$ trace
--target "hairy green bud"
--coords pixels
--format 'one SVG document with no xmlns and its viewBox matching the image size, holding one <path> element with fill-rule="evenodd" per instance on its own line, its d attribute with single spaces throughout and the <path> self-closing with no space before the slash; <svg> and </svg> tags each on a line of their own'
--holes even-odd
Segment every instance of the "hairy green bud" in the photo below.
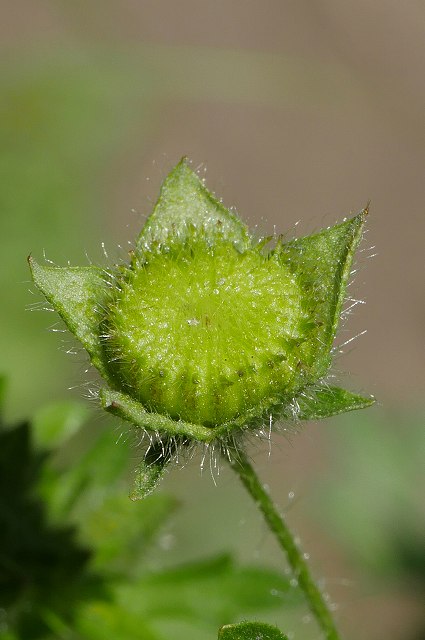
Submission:
<svg viewBox="0 0 425 640">
<path fill-rule="evenodd" d="M 227 241 L 220 240 L 211 246 L 203 239 L 188 236 L 183 245 L 165 253 L 144 254 L 119 280 L 105 319 L 104 345 L 111 373 L 124 390 L 151 410 L 178 419 L 214 427 L 244 414 L 266 398 L 281 394 L 289 399 L 302 385 L 300 345 L 308 339 L 311 332 L 306 312 L 302 308 L 300 287 L 287 266 L 251 248 L 241 252 Z"/>
<path fill-rule="evenodd" d="M 159 199 L 141 232 L 129 263 L 105 271 L 94 266 L 80 268 L 41 266 L 29 258 L 34 281 L 90 355 L 91 361 L 109 385 L 98 394 L 105 409 L 168 441 L 223 441 L 231 434 L 286 418 L 308 419 L 325 417 L 372 404 L 372 400 L 323 383 L 331 363 L 332 349 L 355 251 L 361 238 L 366 209 L 349 220 L 311 236 L 284 243 L 279 237 L 271 249 L 251 236 L 239 218 L 216 200 L 183 158 L 164 181 Z"/>
</svg>

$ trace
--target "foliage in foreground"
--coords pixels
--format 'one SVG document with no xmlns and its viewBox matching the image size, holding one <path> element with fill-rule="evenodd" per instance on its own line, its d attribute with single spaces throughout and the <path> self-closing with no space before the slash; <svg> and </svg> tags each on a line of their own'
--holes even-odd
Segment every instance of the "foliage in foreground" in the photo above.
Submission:
<svg viewBox="0 0 425 640">
<path fill-rule="evenodd" d="M 199 638 L 216 638 L 218 627 L 282 605 L 293 607 L 300 601 L 299 591 L 290 585 L 287 578 L 273 570 L 240 565 L 228 554 L 174 567 L 154 570 L 149 569 L 149 550 L 158 546 L 162 528 L 177 506 L 172 498 L 159 493 L 137 504 L 130 502 L 125 492 L 128 450 L 125 446 L 117 446 L 113 430 L 102 431 L 87 445 L 87 431 L 82 427 L 87 414 L 79 404 L 55 404 L 39 413 L 34 421 L 11 427 L 0 423 L 0 600 L 4 609 L 1 637 L 10 640 L 57 640 L 61 638 L 76 640 L 135 640 L 159 640 Z M 241 636 L 229 635 L 230 631 L 221 631 L 221 638 L 252 638 L 247 627 Z"/>
<path fill-rule="evenodd" d="M 87 640 L 94 638 L 132 640 L 144 633 L 156 640 L 215 640 L 220 624 L 230 633 L 228 623 L 285 605 L 293 610 L 300 597 L 296 590 L 285 591 L 286 581 L 273 572 L 238 566 L 232 558 L 224 555 L 191 565 L 153 572 L 148 569 L 152 555 L 157 556 L 164 525 L 177 507 L 173 499 L 159 493 L 135 505 L 126 498 L 128 451 L 107 429 L 100 431 L 91 421 L 89 430 L 82 427 L 88 413 L 82 404 L 57 403 L 39 411 L 29 425 L 8 426 L 2 422 L 0 433 L 0 565 L 1 639 L 8 640 L 62 639 Z M 317 493 L 310 499 L 318 505 L 315 522 L 334 521 L 333 535 L 380 593 L 405 586 L 403 593 L 420 598 L 425 592 L 420 483 L 421 456 L 424 434 L 421 416 L 373 411 L 368 419 L 348 416 L 332 432 L 331 451 L 337 452 L 338 463 L 318 484 Z M 425 620 L 422 627 L 407 637 L 411 640 L 424 640 Z M 56 563 L 55 571 L 45 561 L 47 552 Z M 74 559 L 73 571 L 67 574 L 68 556 Z M 283 589 L 274 597 L 266 590 Z M 95 463 L 100 454 L 104 465 Z M 118 630 L 117 616 L 123 622 Z"/>
</svg>

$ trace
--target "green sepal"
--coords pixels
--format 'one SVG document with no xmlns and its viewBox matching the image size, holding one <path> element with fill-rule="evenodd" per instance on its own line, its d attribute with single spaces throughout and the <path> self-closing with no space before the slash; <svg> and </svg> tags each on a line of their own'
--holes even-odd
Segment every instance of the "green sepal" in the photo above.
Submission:
<svg viewBox="0 0 425 640">
<path fill-rule="evenodd" d="M 293 407 L 293 414 L 286 412 L 284 417 L 289 418 L 296 416 L 297 420 L 315 420 L 333 416 L 350 411 L 369 407 L 375 403 L 375 398 L 372 396 L 366 397 L 352 393 L 342 388 L 331 386 L 323 386 L 306 390 L 296 398 Z"/>
<path fill-rule="evenodd" d="M 154 442 L 148 449 L 143 460 L 136 469 L 133 487 L 129 497 L 134 501 L 142 500 L 152 493 L 157 487 L 164 474 L 166 469 L 172 458 L 176 450 L 177 446 L 176 442 L 170 442 L 165 439 Z"/>
<path fill-rule="evenodd" d="M 165 179 L 162 185 L 159 198 L 152 213 L 148 218 L 138 238 L 137 244 L 138 250 L 151 249 L 153 245 L 163 245 L 172 242 L 183 243 L 188 236 L 193 234 L 194 230 L 202 233 L 206 239 L 212 243 L 220 239 L 231 242 L 241 251 L 247 248 L 251 242 L 247 227 L 242 222 L 239 218 L 221 204 L 206 188 L 197 174 L 189 168 L 187 159 L 183 158 L 174 168 Z"/>
<path fill-rule="evenodd" d="M 283 635 L 281 631 L 276 627 L 265 623 L 255 622 L 243 622 L 238 624 L 224 625 L 219 631 L 218 640 L 287 640 L 287 636 Z"/>
<path fill-rule="evenodd" d="M 143 405 L 129 396 L 123 393 L 104 388 L 100 390 L 99 397 L 103 408 L 114 415 L 130 422 L 137 427 L 159 435 L 163 434 L 170 436 L 188 438 L 207 443 L 214 439 L 217 433 L 214 429 L 195 424 L 173 419 L 163 415 L 148 411 Z"/>
<path fill-rule="evenodd" d="M 261 416 L 249 416 L 212 428 L 179 420 L 174 420 L 166 416 L 148 411 L 143 405 L 126 394 L 105 388 L 98 393 L 103 408 L 114 415 L 128 421 L 135 426 L 160 436 L 187 438 L 208 444 L 217 438 L 225 438 L 234 428 L 245 429 L 261 423 Z M 372 396 L 366 397 L 353 393 L 338 387 L 327 386 L 309 388 L 296 397 L 293 402 L 282 411 L 277 410 L 278 420 L 316 420 L 367 407 L 373 405 L 375 400 Z M 140 481 L 142 485 L 155 482 L 156 473 L 155 468 L 145 469 L 142 464 L 140 471 Z M 159 481 L 161 473 L 157 476 Z"/>
<path fill-rule="evenodd" d="M 99 337 L 99 324 L 100 318 L 98 310 L 101 308 L 107 294 L 107 286 L 105 281 L 104 272 L 101 268 L 93 266 L 81 267 L 61 267 L 41 266 L 30 256 L 28 260 L 34 282 L 64 321 L 69 329 L 82 344 L 89 354 L 92 363 L 107 380 L 109 377 L 107 369 L 104 363 L 104 357 Z"/>
<path fill-rule="evenodd" d="M 364 222 L 368 211 L 366 208 L 353 218 L 315 234 L 278 246 L 274 254 L 280 261 L 288 266 L 296 277 L 304 293 L 304 308 L 312 331 L 305 345 L 304 357 L 308 364 L 308 375 L 310 380 L 316 380 L 323 376 L 329 368 L 333 343 L 338 325 L 350 275 L 354 254 L 361 239 Z"/>
</svg>

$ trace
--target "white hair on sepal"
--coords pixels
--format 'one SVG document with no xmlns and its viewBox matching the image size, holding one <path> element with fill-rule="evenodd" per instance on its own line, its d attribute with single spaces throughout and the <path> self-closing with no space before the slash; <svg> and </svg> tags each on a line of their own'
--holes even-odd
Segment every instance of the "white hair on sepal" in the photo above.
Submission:
<svg viewBox="0 0 425 640">
<path fill-rule="evenodd" d="M 344 323 L 347 317 L 351 316 L 356 306 L 366 304 L 365 300 L 353 298 L 354 297 L 347 296 L 345 300 L 345 305 L 341 312 L 341 322 Z"/>
<path fill-rule="evenodd" d="M 42 300 L 31 303 L 30 303 L 25 306 L 25 310 L 31 312 L 36 311 L 55 312 L 55 310 L 51 304 L 45 300 Z M 36 295 L 34 292 L 29 289 L 29 291 L 32 295 Z"/>
<path fill-rule="evenodd" d="M 88 253 L 88 252 L 85 248 L 84 253 L 85 257 L 89 264 L 89 266 L 93 266 L 93 262 L 89 256 Z"/>
<path fill-rule="evenodd" d="M 163 458 L 167 461 L 167 467 L 176 466 L 181 469 L 185 467 L 193 458 L 197 445 L 186 438 L 181 438 L 177 436 L 167 436 L 157 431 L 153 432 L 142 427 L 126 422 L 128 427 L 127 431 L 129 435 L 133 440 L 133 451 L 138 460 L 143 459 L 145 464 L 149 465 L 154 465 Z M 156 456 L 150 460 L 152 454 Z"/>
<path fill-rule="evenodd" d="M 364 329 L 348 339 L 341 343 L 336 345 L 333 349 L 336 353 L 342 354 L 344 353 L 343 348 L 347 345 L 351 343 L 355 340 L 364 335 L 367 333 L 367 329 Z"/>
<path fill-rule="evenodd" d="M 301 432 L 302 426 L 302 422 L 298 418 L 293 420 L 288 420 L 287 418 L 284 420 L 277 421 L 274 433 L 284 439 L 286 445 L 293 446 L 293 441 L 295 436 Z M 273 441 L 273 447 L 279 450 L 283 450 L 283 443 L 281 440 L 274 438 Z"/>
<path fill-rule="evenodd" d="M 271 457 L 272 445 L 272 429 L 274 421 L 272 412 L 271 414 L 270 412 L 268 421 L 265 420 L 263 424 L 258 428 L 253 431 L 254 435 L 261 443 L 266 441 L 268 446 L 268 456 Z"/>
<path fill-rule="evenodd" d="M 202 475 L 204 468 L 206 458 L 209 453 L 209 449 L 210 445 L 209 443 L 203 443 L 200 464 L 200 469 L 201 475 Z"/>
<path fill-rule="evenodd" d="M 47 259 L 46 252 L 46 251 L 43 247 L 42 253 L 44 261 L 50 265 L 56 267 L 58 267 L 58 265 L 48 258 Z"/>
<path fill-rule="evenodd" d="M 68 386 L 67 389 L 71 391 L 78 389 L 83 391 L 82 396 L 89 401 L 98 400 L 99 389 L 97 389 L 93 386 L 93 382 L 91 380 L 87 380 L 74 385 Z"/>
<path fill-rule="evenodd" d="M 57 321 L 53 323 L 46 328 L 47 331 L 54 333 L 69 333 L 68 330 L 60 320 L 57 320 Z"/>
<path fill-rule="evenodd" d="M 216 485 L 221 469 L 221 463 L 224 458 L 230 461 L 236 461 L 235 456 L 242 445 L 251 452 L 250 458 L 263 450 L 264 441 L 268 445 L 270 457 L 272 444 L 276 446 L 273 433 L 284 436 L 288 443 L 292 445 L 292 436 L 299 432 L 301 423 L 298 419 L 299 408 L 295 398 L 291 403 L 292 419 L 281 420 L 271 412 L 261 425 L 254 426 L 247 424 L 236 431 L 231 432 L 211 443 L 203 443 L 199 467 L 202 474 L 207 465 L 213 481 Z"/>
<path fill-rule="evenodd" d="M 115 275 L 109 267 L 101 267 L 104 282 L 106 286 L 111 288 L 115 286 L 116 282 L 116 277 Z"/>
<path fill-rule="evenodd" d="M 355 281 L 358 280 L 358 274 L 365 268 L 364 258 L 368 259 L 377 255 L 376 253 L 371 254 L 367 252 L 374 251 L 375 245 L 370 247 L 358 248 L 356 252 L 354 267 L 350 272 L 350 279 L 346 287 L 346 294 L 343 307 L 340 316 L 340 324 L 338 330 L 338 335 L 349 332 L 346 327 L 347 322 L 358 306 L 363 306 L 367 302 L 363 299 L 349 295 L 349 289 L 354 286 Z M 367 333 L 367 328 L 348 338 L 342 342 L 338 342 L 336 337 L 331 350 L 332 360 L 332 367 L 337 359 L 342 355 L 348 352 L 343 348 L 354 342 L 358 338 Z M 362 245 L 368 231 L 367 227 L 363 232 L 361 240 Z M 366 211 L 369 207 L 369 202 L 366 207 Z"/>
<path fill-rule="evenodd" d="M 116 435 L 115 445 L 119 445 L 121 443 L 125 444 L 129 442 L 132 446 L 132 450 L 136 449 L 133 445 L 134 437 L 134 428 L 132 428 L 127 421 L 121 420 L 116 421 L 114 420 L 112 424 L 112 428 Z M 104 413 L 102 409 L 98 406 L 99 410 L 96 414 L 96 421 L 100 422 L 104 420 Z"/>
<path fill-rule="evenodd" d="M 206 172 L 207 174 L 207 167 L 205 162 L 202 162 L 196 166 L 193 170 L 204 183 Z M 192 161 L 189 161 L 189 164 L 192 164 Z M 200 175 L 202 171 L 203 175 Z"/>
<path fill-rule="evenodd" d="M 52 333 L 62 334 L 61 335 L 56 347 L 58 351 L 75 356 L 82 355 L 87 362 L 87 355 L 84 349 L 69 331 L 65 324 L 61 319 L 56 322 L 49 326 L 46 330 Z"/>
<path fill-rule="evenodd" d="M 54 308 L 45 298 L 42 300 L 38 300 L 34 302 L 25 305 L 25 311 L 38 311 L 55 312 Z M 24 280 L 21 284 L 29 285 L 27 289 L 28 293 L 32 296 L 40 297 L 40 292 L 38 288 L 33 288 L 33 280 Z M 31 257 L 31 253 L 28 259 L 28 261 Z"/>
<path fill-rule="evenodd" d="M 123 428 L 119 429 L 118 430 L 118 426 L 117 425 L 118 436 L 116 439 L 115 443 L 117 446 L 120 442 L 127 443 L 129 436 L 129 430 L 127 425 L 125 431 Z"/>
</svg>

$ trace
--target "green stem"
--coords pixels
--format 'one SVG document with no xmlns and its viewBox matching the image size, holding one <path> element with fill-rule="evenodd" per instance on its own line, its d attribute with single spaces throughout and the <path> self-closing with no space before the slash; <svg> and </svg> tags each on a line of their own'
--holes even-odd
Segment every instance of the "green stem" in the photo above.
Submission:
<svg viewBox="0 0 425 640">
<path fill-rule="evenodd" d="M 244 451 L 238 447 L 230 451 L 227 458 L 231 466 L 242 482 L 246 489 L 260 509 L 270 529 L 275 535 L 280 546 L 285 553 L 290 566 L 298 582 L 299 587 L 303 590 L 310 609 L 324 633 L 326 640 L 341 640 L 336 628 L 332 616 L 321 591 L 312 577 L 309 568 L 284 519 L 278 512 L 271 498 L 265 490 Z"/>
</svg>

